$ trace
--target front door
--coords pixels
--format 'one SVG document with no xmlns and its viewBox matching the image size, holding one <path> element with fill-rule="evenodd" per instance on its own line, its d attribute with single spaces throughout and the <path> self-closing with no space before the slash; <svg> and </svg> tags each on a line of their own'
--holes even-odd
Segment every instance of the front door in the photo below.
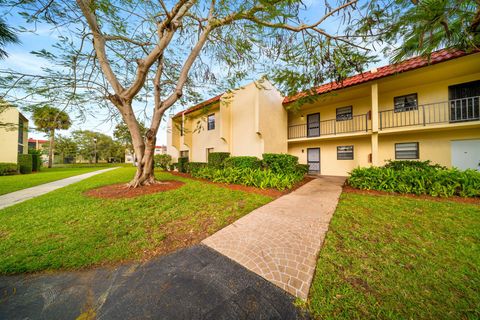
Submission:
<svg viewBox="0 0 480 320">
<path fill-rule="evenodd" d="M 320 114 L 318 113 L 314 113 L 316 114 L 311 114 L 307 115 L 307 137 L 316 137 L 320 136 Z"/>
<path fill-rule="evenodd" d="M 319 174 L 320 172 L 320 148 L 308 148 L 307 151 L 307 162 L 309 169 L 309 173 L 315 174 Z"/>
</svg>

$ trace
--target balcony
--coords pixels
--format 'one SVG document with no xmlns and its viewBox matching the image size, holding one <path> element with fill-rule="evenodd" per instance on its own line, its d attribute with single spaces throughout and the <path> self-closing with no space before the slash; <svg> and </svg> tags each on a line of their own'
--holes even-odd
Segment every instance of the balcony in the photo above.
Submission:
<svg viewBox="0 0 480 320">
<path fill-rule="evenodd" d="M 442 102 L 420 105 L 414 109 L 403 111 L 387 110 L 379 112 L 379 129 L 382 130 L 392 128 L 411 126 L 425 126 L 434 124 L 451 123 L 457 123 L 471 121 L 480 120 L 479 107 L 479 96 L 452 100 Z"/>
<path fill-rule="evenodd" d="M 348 120 L 337 121 L 336 119 L 326 120 L 318 122 L 315 122 L 308 124 L 293 125 L 288 127 L 288 139 L 292 139 L 309 138 L 333 135 L 361 132 L 368 132 L 370 128 L 369 123 L 370 118 L 368 114 L 363 114 L 361 115 L 357 115 Z"/>
</svg>

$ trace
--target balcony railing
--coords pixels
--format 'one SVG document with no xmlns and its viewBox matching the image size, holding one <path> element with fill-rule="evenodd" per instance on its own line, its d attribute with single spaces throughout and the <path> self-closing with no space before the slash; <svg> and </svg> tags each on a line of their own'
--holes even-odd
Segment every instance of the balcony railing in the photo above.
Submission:
<svg viewBox="0 0 480 320">
<path fill-rule="evenodd" d="M 309 137 L 316 137 L 358 132 L 368 132 L 369 128 L 369 114 L 355 115 L 351 119 L 339 121 L 334 119 L 321 121 L 316 123 L 293 125 L 288 127 L 288 139 L 295 139 Z"/>
<path fill-rule="evenodd" d="M 414 126 L 445 123 L 453 123 L 480 120 L 479 106 L 480 96 L 451 100 L 442 102 L 420 105 L 415 109 L 400 112 L 393 110 L 379 111 L 379 124 L 380 130 L 390 128 L 410 126 Z"/>
</svg>

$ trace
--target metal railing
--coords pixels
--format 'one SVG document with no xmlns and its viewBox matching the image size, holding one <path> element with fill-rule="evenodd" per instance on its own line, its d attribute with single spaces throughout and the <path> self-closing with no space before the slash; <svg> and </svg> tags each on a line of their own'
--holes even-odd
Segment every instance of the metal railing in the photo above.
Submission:
<svg viewBox="0 0 480 320">
<path fill-rule="evenodd" d="M 288 139 L 293 139 L 309 137 L 318 137 L 328 135 L 333 135 L 357 132 L 366 132 L 370 129 L 369 122 L 369 114 L 355 115 L 351 119 L 338 121 L 335 119 L 321 121 L 316 123 L 293 125 L 288 127 Z"/>
<path fill-rule="evenodd" d="M 420 105 L 415 109 L 406 111 L 395 111 L 394 109 L 382 111 L 379 112 L 379 126 L 380 130 L 390 128 L 421 125 L 425 126 L 430 124 L 449 123 L 453 123 L 480 120 L 480 105 L 479 107 L 480 96 L 471 97 L 435 103 Z"/>
</svg>

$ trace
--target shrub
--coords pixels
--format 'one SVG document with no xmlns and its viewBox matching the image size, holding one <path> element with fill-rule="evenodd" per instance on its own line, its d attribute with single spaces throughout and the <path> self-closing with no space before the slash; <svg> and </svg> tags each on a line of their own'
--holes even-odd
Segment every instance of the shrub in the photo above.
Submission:
<svg viewBox="0 0 480 320">
<path fill-rule="evenodd" d="M 283 154 L 265 153 L 263 156 L 263 161 L 266 167 L 275 173 L 295 173 L 297 168 L 298 162 L 298 157 L 291 155 L 287 154 Z"/>
<path fill-rule="evenodd" d="M 224 162 L 230 155 L 230 153 L 226 152 L 212 152 L 208 154 L 208 165 L 215 168 L 223 168 L 224 164 Z"/>
<path fill-rule="evenodd" d="M 224 167 L 229 168 L 244 168 L 257 169 L 261 168 L 262 164 L 261 160 L 256 157 L 252 156 L 236 156 L 234 157 L 230 157 L 224 160 Z"/>
<path fill-rule="evenodd" d="M 30 154 L 19 154 L 18 157 L 18 168 L 21 174 L 28 174 L 32 172 L 32 155 Z"/>
<path fill-rule="evenodd" d="M 192 175 L 200 169 L 207 166 L 207 163 L 201 162 L 189 162 L 185 164 L 185 168 L 187 173 L 192 173 Z"/>
<path fill-rule="evenodd" d="M 302 176 L 306 175 L 309 171 L 309 166 L 305 164 L 298 164 L 296 167 L 296 172 L 302 175 Z"/>
<path fill-rule="evenodd" d="M 0 163 L 0 176 L 16 174 L 18 171 L 18 169 L 17 164 L 13 163 Z"/>
<path fill-rule="evenodd" d="M 396 170 L 402 170 L 406 168 L 410 168 L 420 170 L 426 170 L 447 169 L 447 168 L 438 164 L 431 164 L 431 160 L 423 161 L 400 160 L 387 160 L 387 162 L 384 166 L 384 168 L 390 168 Z"/>
<path fill-rule="evenodd" d="M 178 171 L 182 173 L 186 173 L 186 165 L 188 162 L 188 157 L 179 157 L 178 160 L 177 167 Z"/>
<path fill-rule="evenodd" d="M 455 195 L 465 197 L 480 197 L 480 172 L 473 170 L 469 170 L 461 171 L 457 169 L 447 169 L 440 166 L 433 166 L 422 164 L 414 164 L 410 165 L 399 165 L 380 167 L 357 168 L 352 171 L 348 180 L 348 184 L 356 188 L 361 189 L 403 193 L 412 193 L 418 195 L 424 195 L 446 197 Z"/>
<path fill-rule="evenodd" d="M 29 148 L 28 153 L 32 155 L 32 171 L 33 171 L 37 172 L 40 171 L 42 163 L 41 158 L 41 154 L 42 154 L 40 150 L 30 149 Z"/>
<path fill-rule="evenodd" d="M 158 155 L 154 155 L 154 163 L 155 167 L 159 168 L 163 170 L 168 170 L 168 169 L 170 166 L 172 159 L 172 158 L 170 155 L 166 154 L 160 154 Z"/>
<path fill-rule="evenodd" d="M 275 188 L 279 190 L 289 189 L 293 187 L 295 184 L 303 179 L 303 174 L 297 173 L 276 173 L 268 169 L 264 170 L 260 169 L 242 168 L 229 167 L 224 169 L 214 168 L 210 166 L 206 166 L 192 173 L 192 176 L 207 179 L 214 182 L 225 183 L 239 184 L 248 186 L 252 186 L 264 189 L 265 188 Z"/>
</svg>

